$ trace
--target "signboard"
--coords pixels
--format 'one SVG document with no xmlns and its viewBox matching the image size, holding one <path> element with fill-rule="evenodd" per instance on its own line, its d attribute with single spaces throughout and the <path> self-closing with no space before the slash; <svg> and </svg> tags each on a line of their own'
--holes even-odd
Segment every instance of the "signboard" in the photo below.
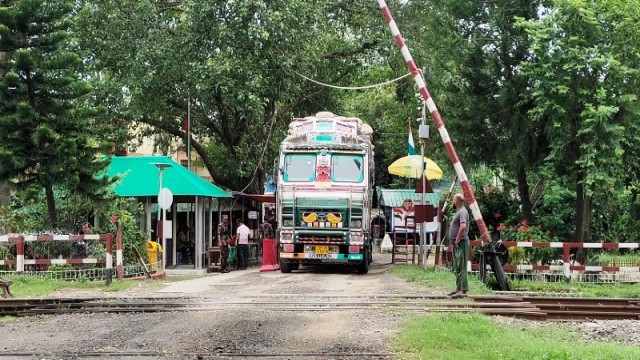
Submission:
<svg viewBox="0 0 640 360">
<path fill-rule="evenodd" d="M 173 195 L 171 191 L 167 188 L 165 187 L 160 190 L 160 191 L 158 195 L 158 203 L 160 207 L 164 210 L 168 210 L 171 206 L 173 199 Z"/>
<path fill-rule="evenodd" d="M 258 212 L 256 211 L 249 211 L 248 214 L 248 218 L 251 219 L 258 219 Z"/>
</svg>

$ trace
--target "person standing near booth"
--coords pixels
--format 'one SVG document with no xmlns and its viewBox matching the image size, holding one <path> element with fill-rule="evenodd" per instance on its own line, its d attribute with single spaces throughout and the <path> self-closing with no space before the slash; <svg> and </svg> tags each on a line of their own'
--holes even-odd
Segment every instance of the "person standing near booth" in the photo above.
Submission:
<svg viewBox="0 0 640 360">
<path fill-rule="evenodd" d="M 467 274 L 467 266 L 469 246 L 468 227 L 469 229 L 469 214 L 465 206 L 465 202 L 464 195 L 460 193 L 456 193 L 453 199 L 453 203 L 456 209 L 456 212 L 451 222 L 449 233 L 449 238 L 454 247 L 453 254 L 454 262 L 453 267 L 456 278 L 456 290 L 448 294 L 454 298 L 459 298 L 466 297 L 469 289 Z"/>
<path fill-rule="evenodd" d="M 237 246 L 239 258 L 239 268 L 242 270 L 246 270 L 248 264 L 249 252 L 249 241 L 250 231 L 248 227 L 244 224 L 242 220 L 237 220 Z"/>
<path fill-rule="evenodd" d="M 228 265 L 227 259 L 228 255 L 228 244 L 230 236 L 230 230 L 228 216 L 224 215 L 221 222 L 218 226 L 217 231 L 218 240 L 218 244 L 220 248 L 220 256 L 221 272 L 226 273 L 230 271 Z"/>
</svg>

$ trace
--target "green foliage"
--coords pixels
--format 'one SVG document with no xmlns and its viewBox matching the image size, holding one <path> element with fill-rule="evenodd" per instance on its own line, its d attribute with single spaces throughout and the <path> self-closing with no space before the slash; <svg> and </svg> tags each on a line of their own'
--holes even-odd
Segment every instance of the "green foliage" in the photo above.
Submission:
<svg viewBox="0 0 640 360">
<path fill-rule="evenodd" d="M 509 260 L 509 264 L 516 265 L 523 264 L 523 263 L 525 259 L 525 250 L 524 248 L 516 247 L 510 247 L 509 249 L 508 247 Z"/>
<path fill-rule="evenodd" d="M 106 159 L 97 155 L 106 152 L 110 146 L 105 140 L 106 134 L 99 118 L 100 106 L 92 102 L 90 96 L 91 89 L 83 78 L 83 59 L 69 34 L 73 33 L 72 1 L 55 1 L 33 0 L 16 2 L 13 6 L 3 8 L 0 20 L 0 48 L 3 52 L 0 58 L 0 181 L 11 181 L 20 189 L 45 189 L 47 197 L 47 210 L 50 226 L 57 227 L 57 216 L 53 187 L 58 186 L 89 196 L 101 196 L 109 182 L 108 177 L 95 177 L 109 163 Z"/>
<path fill-rule="evenodd" d="M 426 270 L 420 267 L 406 265 L 408 266 L 396 266 L 391 268 L 390 272 L 410 282 L 416 283 L 432 291 L 448 292 L 455 288 L 455 276 L 452 272 L 436 271 L 432 268 Z M 470 276 L 469 279 L 470 292 L 476 294 L 488 294 L 492 292 L 483 284 L 481 280 L 476 277 Z"/>
<path fill-rule="evenodd" d="M 623 298 L 638 298 L 640 295 L 640 284 L 599 284 L 580 282 L 573 282 L 569 283 L 563 282 L 546 282 L 512 279 L 512 285 L 516 288 L 523 291 L 532 291 L 549 294 L 553 293 L 557 294 L 560 293 L 575 297 L 600 297 Z"/>
<path fill-rule="evenodd" d="M 17 297 L 36 297 L 49 296 L 56 292 L 62 292 L 66 289 L 95 289 L 107 292 L 115 292 L 125 290 L 131 286 L 138 285 L 139 282 L 131 280 L 114 281 L 110 286 L 106 286 L 104 281 L 90 281 L 85 278 L 82 278 L 75 281 L 66 281 L 59 279 L 54 279 L 28 276 L 24 275 L 6 277 L 13 282 L 11 289 L 12 293 Z"/>
<path fill-rule="evenodd" d="M 618 253 L 608 252 L 601 252 L 594 256 L 590 264 L 598 266 L 640 266 L 640 254 L 626 254 L 622 255 Z"/>
<path fill-rule="evenodd" d="M 515 326 L 498 324 L 488 317 L 477 314 L 463 314 L 447 313 L 415 317 L 407 323 L 400 332 L 396 346 L 403 359 L 432 359 L 436 360 L 455 359 L 468 359 L 487 360 L 491 359 L 522 360 L 545 359 L 551 360 L 624 359 L 630 360 L 640 357 L 640 350 L 636 347 L 602 342 L 588 343 L 569 331 L 567 327 L 560 324 L 548 324 L 541 326 Z"/>
<path fill-rule="evenodd" d="M 379 35 L 384 28 L 372 25 L 372 19 L 380 20 L 380 15 L 372 2 L 336 0 L 312 3 L 294 0 L 250 1 L 199 0 L 169 4 L 135 0 L 118 1 L 109 0 L 98 2 L 85 1 L 78 17 L 82 30 L 80 40 L 83 47 L 91 51 L 92 65 L 106 80 L 103 95 L 111 99 L 109 111 L 123 116 L 125 128 L 144 123 L 151 127 L 140 127 L 140 135 L 161 134 L 165 145 L 175 138 L 183 138 L 182 120 L 187 111 L 187 101 L 191 99 L 193 145 L 218 183 L 237 189 L 248 183 L 258 166 L 258 177 L 252 185 L 254 190 L 261 190 L 263 175 L 270 168 L 291 116 L 309 115 L 320 110 L 333 110 L 335 99 L 332 93 L 299 77 L 295 71 L 328 83 L 347 83 L 354 72 L 375 57 Z"/>
<path fill-rule="evenodd" d="M 122 225 L 123 256 L 125 264 L 136 264 L 137 260 L 133 252 L 133 248 L 137 248 L 141 255 L 146 253 L 146 242 L 148 239 L 148 235 L 141 231 L 137 219 L 141 218 L 144 213 L 144 209 L 143 205 L 132 198 L 114 198 L 113 201 L 105 204 L 99 208 L 101 216 L 101 223 L 100 233 L 113 233 L 113 250 L 115 253 L 116 228 L 119 221 Z"/>
<path fill-rule="evenodd" d="M 55 200 L 62 205 L 57 209 L 61 227 L 57 229 L 50 229 L 43 193 L 38 196 L 30 195 L 30 200 L 22 201 L 25 197 L 22 193 L 18 193 L 13 206 L 0 213 L 0 222 L 4 223 L 14 233 L 47 233 L 53 230 L 70 234 L 77 234 L 83 231 L 87 233 L 112 233 L 114 237 L 113 250 L 115 252 L 116 225 L 110 221 L 113 217 L 123 223 L 123 234 L 124 260 L 126 264 L 133 264 L 137 263 L 131 247 L 136 247 L 142 254 L 146 249 L 145 245 L 148 235 L 141 231 L 137 221 L 144 213 L 143 206 L 134 199 L 117 197 L 114 193 L 110 193 L 108 197 L 98 202 L 92 200 L 82 195 L 63 194 Z M 106 250 L 105 245 L 98 241 L 88 241 L 84 244 L 79 244 L 72 242 L 55 242 L 33 243 L 27 244 L 26 251 L 37 258 L 74 257 L 84 257 L 103 258 Z M 89 216 L 94 214 L 100 217 L 101 229 L 95 229 L 88 225 Z M 13 254 L 13 248 L 7 248 L 5 252 Z"/>
<path fill-rule="evenodd" d="M 57 209 L 58 227 L 52 228 L 50 224 L 50 220 L 47 212 L 46 195 L 44 190 L 30 189 L 17 192 L 10 206 L 5 208 L 0 214 L 0 220 L 7 228 L 8 232 L 18 232 L 25 233 L 34 232 L 57 231 L 72 233 L 78 233 L 93 211 L 98 201 L 80 193 L 72 193 L 60 187 L 56 187 L 54 192 Z"/>
<path fill-rule="evenodd" d="M 638 38 L 637 24 L 640 19 L 637 1 L 584 1 L 560 0 L 555 2 L 555 9 L 542 18 L 521 23 L 532 39 L 531 58 L 523 67 L 525 73 L 529 78 L 530 94 L 535 106 L 530 115 L 545 131 L 551 150 L 545 161 L 554 165 L 555 176 L 566 176 L 574 181 L 572 187 L 576 192 L 576 235 L 579 241 L 587 240 L 590 225 L 591 206 L 590 201 L 593 196 L 608 196 L 620 188 L 623 183 L 629 181 L 629 174 L 638 172 L 637 149 L 640 139 L 638 117 L 637 85 L 640 80 L 638 43 L 630 40 Z"/>
</svg>

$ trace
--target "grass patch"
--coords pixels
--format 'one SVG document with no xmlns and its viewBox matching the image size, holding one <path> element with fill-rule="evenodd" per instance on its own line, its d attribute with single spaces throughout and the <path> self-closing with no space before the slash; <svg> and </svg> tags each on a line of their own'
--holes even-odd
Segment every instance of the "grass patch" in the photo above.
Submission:
<svg viewBox="0 0 640 360">
<path fill-rule="evenodd" d="M 447 293 L 455 289 L 455 276 L 452 272 L 442 271 L 436 271 L 432 268 L 424 269 L 421 267 L 413 265 L 401 265 L 390 268 L 391 273 L 407 280 L 407 281 L 420 284 L 431 290 L 441 291 Z M 470 294 L 490 294 L 491 290 L 484 285 L 481 280 L 474 276 L 469 275 L 468 278 L 470 290 Z"/>
<path fill-rule="evenodd" d="M 402 359 L 432 359 L 437 360 L 458 359 L 491 360 L 496 359 L 507 360 L 511 359 L 516 360 L 542 359 L 547 360 L 565 360 L 614 359 L 621 360 L 640 359 L 640 348 L 608 343 L 581 343 L 579 336 L 570 333 L 559 324 L 546 324 L 542 326 L 529 328 L 509 327 L 497 324 L 485 316 L 477 314 L 459 314 L 447 313 L 417 317 L 407 323 L 399 335 L 396 345 Z"/>
<path fill-rule="evenodd" d="M 104 281 L 91 281 L 82 279 L 75 281 L 66 281 L 58 279 L 50 279 L 28 276 L 10 276 L 6 278 L 14 282 L 10 288 L 14 296 L 19 297 L 42 297 L 64 289 L 99 289 L 106 292 L 116 292 L 124 290 L 139 283 L 139 281 L 129 280 L 118 281 L 114 280 L 111 285 L 106 286 Z"/>
<path fill-rule="evenodd" d="M 8 323 L 14 321 L 18 319 L 17 317 L 9 316 L 0 316 L 0 324 Z"/>
<path fill-rule="evenodd" d="M 636 298 L 640 297 L 640 284 L 599 284 L 595 283 L 565 282 L 537 282 L 529 280 L 516 281 L 511 282 L 514 288 L 525 291 L 533 291 L 547 293 L 559 293 L 566 294 L 566 296 L 595 297 Z"/>
</svg>

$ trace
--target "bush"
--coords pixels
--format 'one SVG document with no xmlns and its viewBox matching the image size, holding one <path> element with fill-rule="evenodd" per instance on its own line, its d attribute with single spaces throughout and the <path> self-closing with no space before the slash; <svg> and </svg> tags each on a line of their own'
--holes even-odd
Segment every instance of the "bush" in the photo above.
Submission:
<svg viewBox="0 0 640 360">
<path fill-rule="evenodd" d="M 523 264 L 525 260 L 525 250 L 524 248 L 514 247 L 510 247 L 509 249 L 508 247 L 509 257 L 509 264 L 514 265 L 516 265 Z"/>
</svg>

